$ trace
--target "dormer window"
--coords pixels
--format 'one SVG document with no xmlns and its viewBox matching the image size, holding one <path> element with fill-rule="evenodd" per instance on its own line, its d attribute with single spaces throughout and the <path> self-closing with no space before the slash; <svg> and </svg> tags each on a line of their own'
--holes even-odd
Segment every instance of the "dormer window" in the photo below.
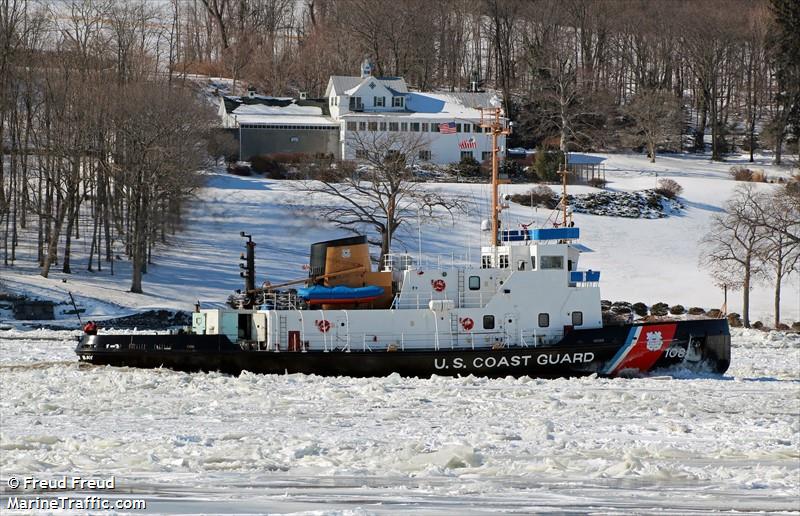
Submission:
<svg viewBox="0 0 800 516">
<path fill-rule="evenodd" d="M 374 107 L 385 107 L 385 97 L 381 96 L 375 96 L 374 99 Z"/>
<path fill-rule="evenodd" d="M 400 96 L 394 96 L 392 99 L 392 107 L 398 107 L 403 108 L 404 106 L 404 97 Z"/>
</svg>

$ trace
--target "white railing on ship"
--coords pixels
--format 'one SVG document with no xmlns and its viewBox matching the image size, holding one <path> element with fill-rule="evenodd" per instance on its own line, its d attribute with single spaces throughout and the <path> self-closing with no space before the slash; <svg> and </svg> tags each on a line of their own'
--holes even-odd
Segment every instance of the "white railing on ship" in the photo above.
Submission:
<svg viewBox="0 0 800 516">
<path fill-rule="evenodd" d="M 434 295 L 433 293 L 404 295 L 401 293 L 396 296 L 390 308 L 403 309 L 419 309 L 428 308 L 430 300 L 445 300 L 449 299 L 444 293 Z M 469 293 L 464 292 L 454 296 L 456 298 L 452 300 L 457 308 L 482 308 L 491 300 L 494 294 L 489 292 Z"/>
<path fill-rule="evenodd" d="M 417 256 L 408 254 L 397 254 L 391 253 L 384 256 L 381 270 L 385 272 L 423 269 L 428 270 L 435 270 L 470 266 L 471 264 L 467 255 L 455 255 L 455 253 L 430 255 Z"/>
<path fill-rule="evenodd" d="M 358 332 L 351 334 L 347 330 L 342 334 L 331 332 L 302 333 L 302 351 L 321 348 L 325 352 L 376 351 L 419 349 L 432 349 L 436 350 L 447 349 L 487 349 L 495 347 L 513 347 L 534 348 L 558 342 L 563 336 L 563 332 L 540 333 L 534 330 L 511 332 L 504 330 L 463 332 L 439 331 L 438 322 L 434 335 L 422 332 L 418 333 Z M 267 346 L 263 348 L 259 345 L 258 350 L 283 351 L 284 347 Z M 345 326 L 349 331 L 349 320 Z"/>
<path fill-rule="evenodd" d="M 310 347 L 314 348 L 316 344 L 322 344 L 323 351 L 384 351 L 391 348 L 400 351 L 411 349 L 461 349 L 468 348 L 473 350 L 477 348 L 487 349 L 496 346 L 534 348 L 560 341 L 563 336 L 563 332 L 554 332 L 543 334 L 532 331 L 520 331 L 515 335 L 504 330 L 461 333 L 435 331 L 434 336 L 427 333 L 402 333 L 358 332 L 352 335 L 321 335 L 308 341 Z"/>
</svg>

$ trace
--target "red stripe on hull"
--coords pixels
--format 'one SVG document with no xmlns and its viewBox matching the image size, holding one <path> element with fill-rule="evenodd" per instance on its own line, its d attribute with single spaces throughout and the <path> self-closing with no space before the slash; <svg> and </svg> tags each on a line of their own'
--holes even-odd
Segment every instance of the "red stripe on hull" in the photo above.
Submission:
<svg viewBox="0 0 800 516">
<path fill-rule="evenodd" d="M 672 324 L 656 325 L 650 325 L 642 329 L 637 341 L 619 365 L 614 369 L 613 374 L 616 374 L 625 369 L 635 369 L 642 372 L 649 371 L 662 355 L 664 351 L 668 348 L 674 337 L 677 329 L 677 324 L 673 323 Z"/>
</svg>

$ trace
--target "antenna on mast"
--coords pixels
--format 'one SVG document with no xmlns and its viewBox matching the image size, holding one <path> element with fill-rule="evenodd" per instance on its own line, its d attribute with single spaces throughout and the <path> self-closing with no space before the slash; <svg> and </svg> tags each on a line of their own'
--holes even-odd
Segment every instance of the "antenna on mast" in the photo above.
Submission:
<svg viewBox="0 0 800 516">
<path fill-rule="evenodd" d="M 505 127 L 501 117 L 502 111 L 499 98 L 494 96 L 490 102 L 493 107 L 489 108 L 480 108 L 481 114 L 481 121 L 480 125 L 482 128 L 489 129 L 492 136 L 492 183 L 491 222 L 492 246 L 499 246 L 499 216 L 502 209 L 498 201 L 499 171 L 498 154 L 499 150 L 497 142 L 499 135 L 510 135 L 512 132 L 511 124 Z"/>
</svg>

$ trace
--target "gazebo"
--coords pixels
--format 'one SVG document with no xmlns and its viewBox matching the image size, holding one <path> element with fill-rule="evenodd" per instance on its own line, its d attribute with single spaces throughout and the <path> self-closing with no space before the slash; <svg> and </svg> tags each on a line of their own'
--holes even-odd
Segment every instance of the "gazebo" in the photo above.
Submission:
<svg viewBox="0 0 800 516">
<path fill-rule="evenodd" d="M 569 182 L 575 184 L 586 183 L 595 178 L 599 178 L 605 180 L 605 169 L 604 162 L 606 158 L 592 155 L 576 153 L 569 153 L 567 157 L 567 168 L 569 172 Z"/>
</svg>

